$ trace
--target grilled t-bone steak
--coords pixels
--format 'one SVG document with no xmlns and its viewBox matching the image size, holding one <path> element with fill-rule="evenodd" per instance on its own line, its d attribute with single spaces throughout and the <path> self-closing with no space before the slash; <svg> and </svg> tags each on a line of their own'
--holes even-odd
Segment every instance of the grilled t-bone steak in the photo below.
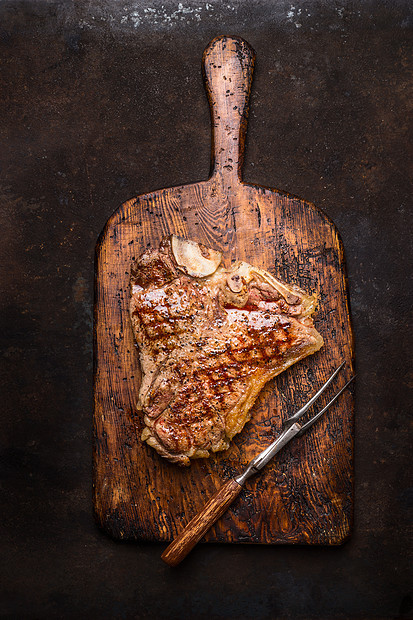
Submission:
<svg viewBox="0 0 413 620">
<path fill-rule="evenodd" d="M 145 427 L 141 438 L 170 461 L 189 466 L 191 458 L 207 457 L 213 452 L 227 449 L 231 440 L 250 418 L 250 409 L 265 383 L 294 363 L 321 348 L 323 339 L 313 326 L 311 315 L 314 310 L 315 300 L 296 287 L 284 284 L 265 271 L 244 262 L 236 262 L 227 269 L 222 263 L 222 254 L 197 243 L 172 236 L 161 241 L 159 249 L 146 251 L 132 266 L 130 312 L 135 338 L 139 348 L 142 376 L 138 407 L 144 414 Z"/>
</svg>

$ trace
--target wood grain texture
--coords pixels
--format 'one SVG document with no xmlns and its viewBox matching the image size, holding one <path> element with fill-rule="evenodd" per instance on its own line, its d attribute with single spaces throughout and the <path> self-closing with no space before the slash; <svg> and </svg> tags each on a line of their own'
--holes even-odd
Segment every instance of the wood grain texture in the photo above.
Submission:
<svg viewBox="0 0 413 620">
<path fill-rule="evenodd" d="M 180 534 L 168 547 L 163 553 L 161 557 L 169 566 L 177 566 L 200 540 L 215 522 L 219 519 L 240 493 L 242 488 L 234 479 L 229 479 L 208 501 L 204 507 L 186 526 Z"/>
<path fill-rule="evenodd" d="M 226 480 L 234 476 L 281 431 L 281 421 L 306 401 L 344 358 L 348 363 L 348 373 L 336 382 L 340 388 L 352 371 L 353 350 L 342 243 L 332 222 L 314 205 L 276 190 L 242 183 L 241 168 L 254 54 L 242 39 L 222 37 L 212 41 L 204 54 L 204 70 L 211 109 L 213 133 L 212 172 L 207 181 L 152 192 L 127 201 L 110 218 L 99 240 L 96 253 L 95 314 L 94 504 L 97 521 L 113 538 L 159 541 L 171 541 Z M 128 313 L 130 263 L 149 247 L 157 247 L 163 237 L 173 233 L 221 250 L 227 262 L 240 259 L 267 270 L 282 279 L 320 297 L 314 324 L 326 342 L 320 352 L 303 360 L 266 385 L 253 407 L 251 420 L 233 441 L 229 450 L 192 463 L 189 469 L 168 463 L 139 439 L 143 422 L 135 412 L 140 382 L 139 362 Z M 348 389 L 325 417 L 302 438 L 291 443 L 261 474 L 247 483 L 239 499 L 207 533 L 206 541 L 281 543 L 340 544 L 349 534 L 352 520 L 353 395 Z"/>
</svg>

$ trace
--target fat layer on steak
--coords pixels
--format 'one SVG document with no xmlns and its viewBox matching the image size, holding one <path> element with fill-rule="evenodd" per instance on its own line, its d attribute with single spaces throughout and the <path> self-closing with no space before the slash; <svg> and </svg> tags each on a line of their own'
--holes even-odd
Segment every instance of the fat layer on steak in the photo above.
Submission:
<svg viewBox="0 0 413 620">
<path fill-rule="evenodd" d="M 132 265 L 130 313 L 135 338 L 139 349 L 142 377 L 137 409 L 143 411 L 145 426 L 141 438 L 170 461 L 189 466 L 191 458 L 207 457 L 213 452 L 227 449 L 233 436 L 240 432 L 250 417 L 250 410 L 265 383 L 294 363 L 320 349 L 324 341 L 313 325 L 311 317 L 315 307 L 315 299 L 296 287 L 284 284 L 265 271 L 244 262 L 237 262 L 226 268 L 222 263 L 222 254 L 197 243 L 172 236 L 162 241 L 158 250 L 148 250 Z"/>
</svg>

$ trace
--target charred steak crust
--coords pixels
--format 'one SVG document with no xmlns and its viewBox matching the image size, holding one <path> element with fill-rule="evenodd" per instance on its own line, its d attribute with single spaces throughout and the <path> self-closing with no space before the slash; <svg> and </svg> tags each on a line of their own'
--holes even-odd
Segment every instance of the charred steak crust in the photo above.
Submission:
<svg viewBox="0 0 413 620">
<path fill-rule="evenodd" d="M 207 457 L 213 452 L 227 449 L 233 436 L 240 432 L 250 417 L 250 410 L 265 383 L 294 363 L 321 348 L 323 339 L 313 326 L 311 317 L 316 301 L 296 287 L 284 284 L 267 272 L 243 262 L 234 263 L 229 269 L 223 266 L 220 253 L 199 244 L 173 236 L 162 241 L 158 250 L 148 250 L 132 265 L 130 314 L 141 363 L 142 379 L 137 408 L 143 412 L 145 425 L 141 437 L 162 456 L 173 462 L 189 466 L 191 458 Z"/>
</svg>

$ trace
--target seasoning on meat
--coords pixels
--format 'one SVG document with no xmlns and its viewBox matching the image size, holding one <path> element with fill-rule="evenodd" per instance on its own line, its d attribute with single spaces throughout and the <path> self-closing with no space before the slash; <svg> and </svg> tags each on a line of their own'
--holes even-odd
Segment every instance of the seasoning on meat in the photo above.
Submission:
<svg viewBox="0 0 413 620">
<path fill-rule="evenodd" d="M 195 242 L 172 236 L 161 241 L 159 249 L 147 251 L 132 265 L 130 314 L 135 337 L 139 350 L 142 378 L 137 408 L 143 412 L 145 425 L 141 438 L 171 462 L 189 466 L 190 459 L 207 457 L 213 452 L 227 449 L 234 435 L 240 432 L 250 417 L 250 410 L 265 383 L 294 363 L 322 348 L 323 339 L 313 326 L 312 315 L 316 301 L 315 297 L 307 295 L 297 287 L 284 284 L 265 271 L 244 262 L 236 262 L 227 268 L 222 264 L 222 254 Z"/>
</svg>

